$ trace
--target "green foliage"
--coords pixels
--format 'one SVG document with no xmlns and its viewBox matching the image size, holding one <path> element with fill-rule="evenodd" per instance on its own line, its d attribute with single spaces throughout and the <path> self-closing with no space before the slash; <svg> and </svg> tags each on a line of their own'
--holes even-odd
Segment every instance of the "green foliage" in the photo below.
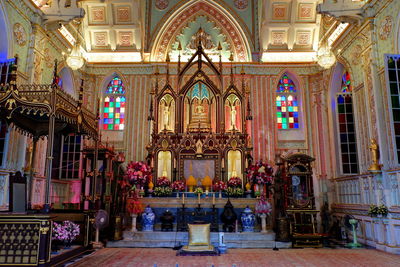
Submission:
<svg viewBox="0 0 400 267">
<path fill-rule="evenodd" d="M 383 217 L 387 216 L 388 212 L 388 208 L 384 205 L 382 204 L 378 206 L 373 204 L 371 204 L 369 208 L 368 214 L 371 216 L 375 216 L 380 215 L 385 216 Z"/>
<path fill-rule="evenodd" d="M 241 188 L 238 188 L 228 187 L 226 191 L 226 194 L 227 192 L 228 196 L 233 197 L 239 197 L 243 196 L 244 192 L 245 191 Z"/>
<path fill-rule="evenodd" d="M 172 189 L 169 187 L 155 187 L 154 191 L 154 195 L 157 196 L 161 197 L 164 196 L 170 196 L 172 193 Z"/>
</svg>

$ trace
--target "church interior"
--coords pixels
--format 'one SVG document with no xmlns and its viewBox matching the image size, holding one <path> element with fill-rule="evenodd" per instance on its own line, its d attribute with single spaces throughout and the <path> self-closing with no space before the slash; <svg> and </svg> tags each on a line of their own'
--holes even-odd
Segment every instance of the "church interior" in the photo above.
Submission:
<svg viewBox="0 0 400 267">
<path fill-rule="evenodd" d="M 0 266 L 359 266 L 400 266 L 400 85 L 400 0 L 0 0 Z"/>
</svg>

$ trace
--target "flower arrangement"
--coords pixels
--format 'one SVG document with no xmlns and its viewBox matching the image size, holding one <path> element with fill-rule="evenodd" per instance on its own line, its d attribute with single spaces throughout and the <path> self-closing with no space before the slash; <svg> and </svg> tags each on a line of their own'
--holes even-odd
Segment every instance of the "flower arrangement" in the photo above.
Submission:
<svg viewBox="0 0 400 267">
<path fill-rule="evenodd" d="M 388 208 L 384 205 L 382 204 L 378 206 L 373 204 L 371 204 L 369 208 L 368 214 L 371 216 L 378 216 L 380 215 L 386 217 L 388 214 Z"/>
<path fill-rule="evenodd" d="M 233 197 L 240 197 L 244 194 L 244 190 L 242 188 L 238 187 L 234 188 L 235 187 L 228 187 L 226 190 L 226 191 L 228 195 L 228 196 Z"/>
<path fill-rule="evenodd" d="M 151 168 L 145 163 L 140 161 L 141 162 L 130 162 L 127 166 L 127 168 L 126 173 L 124 177 L 128 180 L 131 185 L 136 185 L 143 186 L 145 185 L 151 180 L 152 174 Z"/>
<path fill-rule="evenodd" d="M 74 223 L 70 221 L 63 221 L 63 223 L 61 224 L 54 222 L 53 221 L 53 226 L 52 239 L 55 240 L 63 241 L 67 242 L 71 242 L 78 236 L 80 232 L 80 228 L 79 225 Z"/>
<path fill-rule="evenodd" d="M 194 191 L 195 194 L 202 194 L 203 193 L 203 189 L 201 187 L 197 187 Z"/>
<path fill-rule="evenodd" d="M 137 190 L 135 190 L 130 192 L 133 192 L 133 196 L 132 197 L 128 197 L 127 200 L 126 204 L 127 206 L 127 211 L 132 214 L 140 214 L 142 213 L 144 209 L 143 205 L 140 201 L 138 197 L 138 193 Z"/>
<path fill-rule="evenodd" d="M 258 202 L 256 203 L 255 208 L 255 213 L 258 214 L 270 214 L 272 210 L 271 204 L 265 200 L 265 195 L 263 194 Z"/>
<path fill-rule="evenodd" d="M 218 181 L 214 183 L 213 188 L 213 189 L 215 192 L 220 191 L 225 191 L 227 188 L 227 184 L 225 182 L 221 181 Z"/>
<path fill-rule="evenodd" d="M 228 181 L 228 186 L 233 188 L 237 188 L 242 186 L 242 180 L 238 177 L 231 177 Z"/>
<path fill-rule="evenodd" d="M 172 189 L 169 187 L 155 187 L 154 191 L 154 195 L 157 196 L 161 197 L 162 196 L 170 196 L 172 193 Z"/>
<path fill-rule="evenodd" d="M 270 185 L 273 183 L 273 168 L 269 165 L 261 161 L 257 161 L 254 165 L 249 166 L 247 170 L 247 174 L 248 180 L 253 182 L 254 184 L 265 185 L 263 184 Z"/>
<path fill-rule="evenodd" d="M 163 176 L 158 178 L 157 177 L 156 185 L 160 187 L 169 187 L 171 184 L 170 180 L 167 177 Z"/>
<path fill-rule="evenodd" d="M 178 181 L 174 181 L 172 185 L 172 189 L 176 191 L 181 192 L 185 191 L 185 181 L 183 180 L 176 180 Z"/>
</svg>

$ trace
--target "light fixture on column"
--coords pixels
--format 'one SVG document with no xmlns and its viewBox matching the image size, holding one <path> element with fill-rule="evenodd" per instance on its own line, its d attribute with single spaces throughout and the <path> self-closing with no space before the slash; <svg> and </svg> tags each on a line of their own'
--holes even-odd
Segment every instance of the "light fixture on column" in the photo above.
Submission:
<svg viewBox="0 0 400 267">
<path fill-rule="evenodd" d="M 322 67 L 326 69 L 328 69 L 334 65 L 336 61 L 336 57 L 335 56 L 328 45 L 323 45 L 318 49 L 317 56 L 317 63 Z"/>
<path fill-rule="evenodd" d="M 77 25 L 77 31 L 76 40 L 73 48 L 69 56 L 67 57 L 66 62 L 69 67 L 73 70 L 75 70 L 79 69 L 83 66 L 85 62 L 81 52 L 80 50 L 79 31 L 80 25 L 80 21 L 75 21 L 75 22 Z"/>
</svg>

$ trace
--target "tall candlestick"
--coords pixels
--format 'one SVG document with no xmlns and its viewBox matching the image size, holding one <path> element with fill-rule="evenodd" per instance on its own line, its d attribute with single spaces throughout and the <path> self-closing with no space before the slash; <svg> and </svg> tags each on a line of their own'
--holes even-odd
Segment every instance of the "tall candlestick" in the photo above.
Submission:
<svg viewBox="0 0 400 267">
<path fill-rule="evenodd" d="M 200 204 L 200 194 L 198 194 L 198 204 Z"/>
<path fill-rule="evenodd" d="M 182 196 L 182 204 L 185 204 L 185 193 L 183 193 Z"/>
<path fill-rule="evenodd" d="M 213 195 L 212 204 L 215 205 L 215 193 L 213 193 Z"/>
<path fill-rule="evenodd" d="M 224 168 L 225 164 L 224 163 L 224 158 L 222 158 L 221 167 L 222 168 Z"/>
</svg>

